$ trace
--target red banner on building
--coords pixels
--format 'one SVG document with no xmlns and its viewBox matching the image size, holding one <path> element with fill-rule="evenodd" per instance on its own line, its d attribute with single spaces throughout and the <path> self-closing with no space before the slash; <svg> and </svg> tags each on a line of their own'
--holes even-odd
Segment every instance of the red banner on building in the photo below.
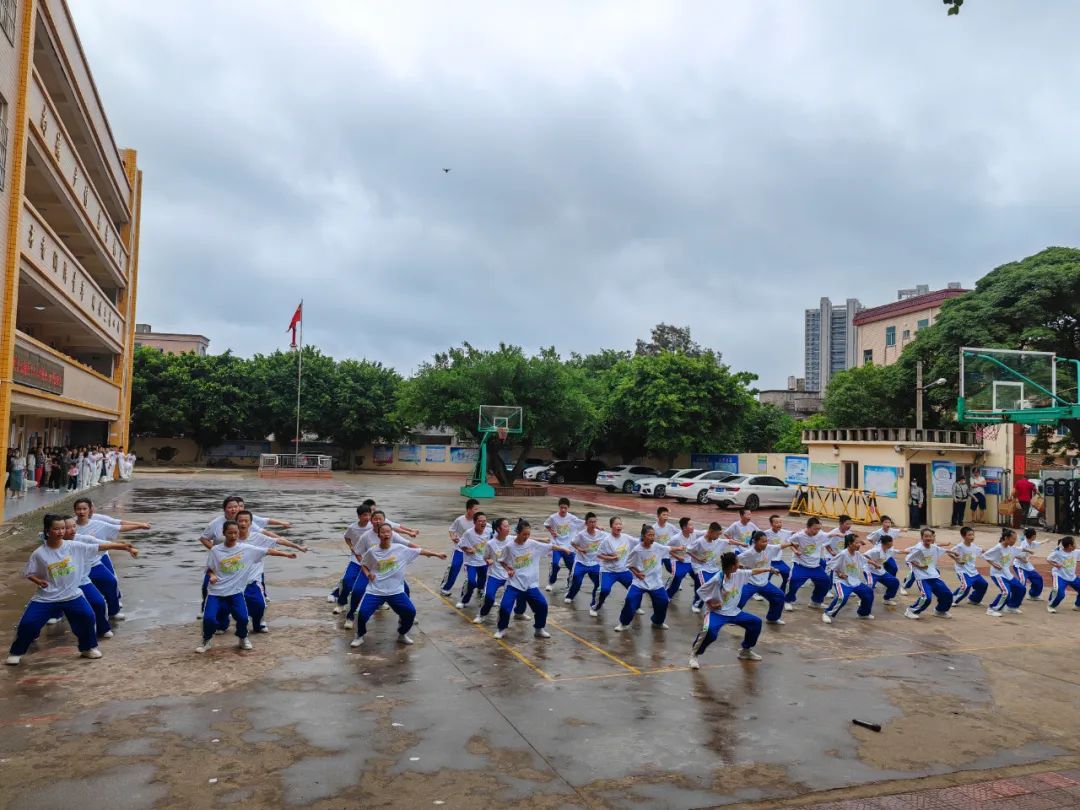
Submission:
<svg viewBox="0 0 1080 810">
<path fill-rule="evenodd" d="M 57 394 L 63 394 L 64 378 L 64 366 L 45 357 L 16 345 L 14 355 L 13 378 L 14 382 Z"/>
</svg>

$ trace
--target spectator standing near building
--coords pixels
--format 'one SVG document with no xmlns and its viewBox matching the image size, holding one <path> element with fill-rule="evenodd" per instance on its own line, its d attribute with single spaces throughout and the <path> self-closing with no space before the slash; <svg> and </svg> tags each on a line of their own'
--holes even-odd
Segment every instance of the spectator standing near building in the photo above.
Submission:
<svg viewBox="0 0 1080 810">
<path fill-rule="evenodd" d="M 918 482 L 912 479 L 909 490 L 909 528 L 918 529 L 922 523 L 922 509 L 925 499 L 925 494 Z"/>
<path fill-rule="evenodd" d="M 985 522 L 986 498 L 986 490 L 987 482 L 979 467 L 975 467 L 972 471 L 970 483 L 972 518 L 973 522 Z"/>
<path fill-rule="evenodd" d="M 1019 514 L 1020 526 L 1024 526 L 1027 522 L 1032 500 L 1037 491 L 1037 487 L 1033 482 L 1026 478 L 1018 478 L 1015 483 L 1013 489 L 1013 497 L 1017 501 L 1019 508 Z"/>
<path fill-rule="evenodd" d="M 952 527 L 962 526 L 965 521 L 965 509 L 969 498 L 971 494 L 971 490 L 966 480 L 963 476 L 959 476 L 953 486 L 952 493 L 953 498 L 952 513 L 950 525 Z"/>
</svg>

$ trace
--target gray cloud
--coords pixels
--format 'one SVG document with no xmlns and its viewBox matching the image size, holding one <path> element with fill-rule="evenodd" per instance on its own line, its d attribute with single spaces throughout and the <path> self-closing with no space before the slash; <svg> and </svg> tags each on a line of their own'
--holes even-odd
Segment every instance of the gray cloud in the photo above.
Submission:
<svg viewBox="0 0 1080 810">
<path fill-rule="evenodd" d="M 1080 116 L 1071 102 L 1080 66 L 1071 56 L 1080 10 L 1068 3 L 1028 7 L 984 0 L 950 19 L 935 0 L 892 4 L 759 2 L 739 4 L 614 2 L 591 4 L 389 4 L 264 2 L 136 4 L 119 0 L 70 0 L 117 139 L 139 149 L 144 182 L 139 318 L 163 330 L 202 332 L 217 351 L 268 352 L 287 343 L 284 327 L 301 295 L 306 305 L 305 338 L 335 356 L 369 357 L 407 371 L 461 339 L 486 347 L 502 341 L 586 352 L 606 346 L 629 347 L 658 320 L 690 324 L 698 341 L 718 348 L 735 368 L 754 370 L 769 387 L 802 370 L 802 311 L 823 295 L 885 304 L 902 285 L 975 280 L 994 266 L 1056 244 L 1076 243 L 1078 157 L 1072 139 Z"/>
</svg>

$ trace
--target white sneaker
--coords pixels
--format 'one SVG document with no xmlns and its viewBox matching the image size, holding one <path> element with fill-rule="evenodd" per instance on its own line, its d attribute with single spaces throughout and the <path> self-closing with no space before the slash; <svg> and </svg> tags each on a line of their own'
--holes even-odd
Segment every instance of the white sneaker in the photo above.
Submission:
<svg viewBox="0 0 1080 810">
<path fill-rule="evenodd" d="M 258 632 L 263 633 L 269 633 L 269 628 L 268 623 L 262 622 L 259 627 Z"/>
<path fill-rule="evenodd" d="M 460 601 L 455 604 L 455 608 L 460 610 L 465 608 L 465 603 Z"/>
<path fill-rule="evenodd" d="M 49 618 L 46 623 L 49 627 L 60 623 L 61 618 L 57 617 Z"/>
<path fill-rule="evenodd" d="M 988 608 L 986 612 L 988 616 L 996 617 L 1000 617 L 1003 615 L 1001 612 L 997 611 L 992 608 Z"/>
<path fill-rule="evenodd" d="M 364 639 L 363 637 L 358 637 L 350 642 L 350 647 L 355 648 L 362 646 Z"/>
<path fill-rule="evenodd" d="M 337 599 L 333 594 L 328 594 L 327 597 L 327 602 L 330 603 L 334 603 L 338 600 Z"/>
<path fill-rule="evenodd" d="M 123 621 L 126 619 L 126 615 L 122 612 L 119 612 L 108 617 L 110 621 Z"/>
<path fill-rule="evenodd" d="M 452 591 L 448 590 L 441 590 L 439 591 L 440 595 L 445 597 L 450 595 Z"/>
<path fill-rule="evenodd" d="M 203 641 L 201 645 L 197 647 L 195 651 L 200 654 L 202 654 L 209 650 L 212 646 L 212 638 Z"/>
<path fill-rule="evenodd" d="M 701 612 L 701 607 L 696 605 L 692 606 L 692 612 L 696 614 L 700 614 Z"/>
<path fill-rule="evenodd" d="M 832 624 L 832 618 L 827 612 L 822 614 L 822 622 L 828 624 Z"/>
<path fill-rule="evenodd" d="M 564 597 L 564 601 L 563 599 L 564 604 L 572 604 L 572 600 L 568 597 Z"/>
<path fill-rule="evenodd" d="M 1075 603 L 1072 609 L 1075 611 L 1080 611 L 1080 605 L 1075 605 Z"/>
<path fill-rule="evenodd" d="M 203 619 L 204 615 L 201 611 L 197 615 L 197 621 L 201 621 Z"/>
<path fill-rule="evenodd" d="M 668 624 L 666 623 L 657 624 L 653 623 L 652 626 L 655 629 L 670 629 Z"/>
<path fill-rule="evenodd" d="M 939 618 L 947 619 L 951 618 L 950 614 L 946 611 L 935 611 L 934 615 Z"/>
<path fill-rule="evenodd" d="M 884 599 L 881 603 L 887 606 L 895 606 L 899 603 L 894 599 Z"/>
<path fill-rule="evenodd" d="M 101 651 L 96 647 L 85 651 L 81 652 L 81 656 L 85 658 L 92 659 L 99 659 L 103 657 Z"/>
<path fill-rule="evenodd" d="M 590 617 L 598 617 L 599 614 L 595 608 L 590 608 L 589 613 Z"/>
<path fill-rule="evenodd" d="M 905 588 L 902 588 L 899 590 L 899 594 L 905 596 L 909 595 L 909 591 Z"/>
<path fill-rule="evenodd" d="M 553 592 L 554 588 L 553 584 L 548 584 L 545 589 L 546 592 Z"/>
<path fill-rule="evenodd" d="M 868 620 L 872 620 L 875 618 L 873 614 L 862 615 L 856 614 L 856 618 L 859 619 Z"/>
<path fill-rule="evenodd" d="M 343 611 L 343 607 L 339 605 L 335 605 L 335 606 L 332 611 L 333 615 L 338 615 L 342 613 Z"/>
<path fill-rule="evenodd" d="M 915 613 L 909 608 L 905 610 L 904 616 L 910 619 L 917 620 L 921 619 L 920 614 Z"/>
<path fill-rule="evenodd" d="M 17 666 L 20 662 L 21 656 L 16 655 L 8 655 L 4 664 L 12 666 Z"/>
<path fill-rule="evenodd" d="M 549 632 L 542 628 L 534 630 L 534 637 L 538 638 L 547 639 L 551 637 Z"/>
<path fill-rule="evenodd" d="M 381 605 L 381 610 L 385 611 L 389 611 L 390 610 L 390 606 L 389 604 L 384 602 L 382 606 Z"/>
<path fill-rule="evenodd" d="M 784 610 L 787 611 L 791 611 L 795 609 L 795 607 L 794 603 L 786 602 L 784 604 Z"/>
<path fill-rule="evenodd" d="M 1029 596 L 1027 597 L 1028 601 L 1033 601 L 1037 602 L 1040 601 L 1044 601 L 1042 596 L 1041 595 L 1039 596 Z"/>
<path fill-rule="evenodd" d="M 1011 614 L 1021 614 L 1022 610 L 1019 608 L 1006 607 L 1004 610 Z"/>
<path fill-rule="evenodd" d="M 698 659 L 694 654 L 689 657 L 689 668 L 693 670 L 700 670 L 700 665 Z"/>
<path fill-rule="evenodd" d="M 111 629 L 101 635 L 100 638 L 109 639 L 113 638 L 114 637 L 114 633 Z"/>
<path fill-rule="evenodd" d="M 816 603 L 811 601 L 809 604 L 810 608 L 818 610 L 824 610 L 825 608 L 824 603 Z"/>
<path fill-rule="evenodd" d="M 472 621 L 473 624 L 483 624 L 484 620 L 484 616 L 478 614 Z"/>
<path fill-rule="evenodd" d="M 1050 613 L 1057 613 L 1057 610 L 1049 604 L 1047 606 L 1047 612 Z"/>
<path fill-rule="evenodd" d="M 529 617 L 525 614 L 513 614 L 513 620 L 520 621 L 524 621 Z"/>
<path fill-rule="evenodd" d="M 644 608 L 640 608 L 636 611 L 638 615 L 644 615 L 646 614 L 646 610 Z"/>
<path fill-rule="evenodd" d="M 492 635 L 496 639 L 503 639 L 505 634 L 505 630 L 498 630 Z"/>
<path fill-rule="evenodd" d="M 342 629 L 350 630 L 354 628 L 355 624 L 354 625 L 354 620 L 350 619 L 346 619 L 342 625 Z"/>
<path fill-rule="evenodd" d="M 239 641 L 239 649 L 244 650 L 253 650 L 251 642 L 249 638 L 245 637 Z"/>
<path fill-rule="evenodd" d="M 765 601 L 763 597 L 759 594 L 754 594 L 752 598 L 753 598 L 754 601 Z"/>
<path fill-rule="evenodd" d="M 785 621 L 781 619 L 776 620 L 766 620 L 766 623 L 772 625 L 786 625 Z"/>
<path fill-rule="evenodd" d="M 758 661 L 762 660 L 761 656 L 751 649 L 741 649 L 738 655 L 738 658 L 743 660 Z"/>
<path fill-rule="evenodd" d="M 413 645 L 414 643 L 413 639 L 406 634 L 398 634 L 398 643 L 405 645 Z"/>
<path fill-rule="evenodd" d="M 615 632 L 622 632 L 629 629 L 629 625 L 624 625 L 620 623 L 614 627 Z"/>
</svg>

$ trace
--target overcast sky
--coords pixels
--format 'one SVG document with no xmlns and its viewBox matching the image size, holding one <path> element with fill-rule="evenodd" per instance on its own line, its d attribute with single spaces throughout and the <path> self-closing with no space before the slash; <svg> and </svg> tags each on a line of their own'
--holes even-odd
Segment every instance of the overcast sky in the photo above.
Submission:
<svg viewBox="0 0 1080 810">
<path fill-rule="evenodd" d="M 948 19 L 941 0 L 682 3 L 670 2 L 418 3 L 69 0 L 116 139 L 138 149 L 144 180 L 138 319 L 161 331 L 198 332 L 210 337 L 212 350 L 251 354 L 288 346 L 285 328 L 299 299 L 305 300 L 305 339 L 333 356 L 377 359 L 407 374 L 432 354 L 464 340 L 484 348 L 511 341 L 531 349 L 553 344 L 563 353 L 630 347 L 658 321 L 690 325 L 696 340 L 719 350 L 734 368 L 756 371 L 764 388 L 803 372 L 803 310 L 825 296 L 877 305 L 894 300 L 897 287 L 973 282 L 991 268 L 1054 244 L 1077 245 L 1080 60 L 1075 58 L 1080 4 L 973 1 Z"/>
</svg>

